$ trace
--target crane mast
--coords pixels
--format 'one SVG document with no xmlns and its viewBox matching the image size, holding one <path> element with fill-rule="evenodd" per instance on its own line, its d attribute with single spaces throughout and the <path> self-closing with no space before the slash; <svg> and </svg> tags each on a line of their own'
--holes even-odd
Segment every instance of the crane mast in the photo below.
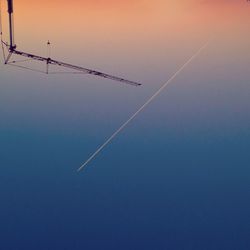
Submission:
<svg viewBox="0 0 250 250">
<path fill-rule="evenodd" d="M 9 27 L 10 43 L 10 48 L 9 46 L 10 51 L 13 51 L 16 47 L 15 43 L 14 42 L 14 27 L 13 10 L 13 0 L 7 0 L 8 6 L 9 22 Z"/>
</svg>

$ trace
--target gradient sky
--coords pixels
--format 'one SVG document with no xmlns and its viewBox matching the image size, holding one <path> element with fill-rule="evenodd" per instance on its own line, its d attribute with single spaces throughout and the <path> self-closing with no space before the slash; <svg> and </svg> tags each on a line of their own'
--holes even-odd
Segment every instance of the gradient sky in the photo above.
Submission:
<svg viewBox="0 0 250 250">
<path fill-rule="evenodd" d="M 111 0 L 73 1 L 59 0 L 47 1 L 15 0 L 15 36 L 18 49 L 40 55 L 46 56 L 46 41 L 52 41 L 52 58 L 99 70 L 143 83 L 143 87 L 137 88 L 86 75 L 44 75 L 0 64 L 0 249 L 7 250 L 62 250 L 128 249 L 185 250 L 246 250 L 250 249 L 250 204 L 249 200 L 250 190 L 249 152 L 250 140 L 250 85 L 249 20 L 250 4 L 242 0 L 159 0 L 117 1 Z M 92 152 L 124 122 L 208 40 L 212 40 L 209 45 L 192 64 L 188 66 L 156 100 L 127 127 L 83 172 L 77 175 L 76 170 Z M 7 16 L 4 10 L 4 35 L 7 39 Z M 35 68 L 44 69 L 45 65 L 38 63 L 26 64 Z M 52 71 L 61 70 L 52 67 Z"/>
</svg>

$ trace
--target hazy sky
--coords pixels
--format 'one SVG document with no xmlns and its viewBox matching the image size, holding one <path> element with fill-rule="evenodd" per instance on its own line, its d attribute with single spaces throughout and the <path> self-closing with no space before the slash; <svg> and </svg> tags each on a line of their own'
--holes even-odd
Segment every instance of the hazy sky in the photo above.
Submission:
<svg viewBox="0 0 250 250">
<path fill-rule="evenodd" d="M 51 250 L 106 249 L 113 250 L 144 249 L 199 250 L 204 249 L 250 250 L 249 234 L 250 186 L 249 174 L 250 118 L 249 114 L 250 100 L 249 5 L 246 1 L 235 0 L 221 1 L 189 0 L 93 1 L 47 1 L 15 0 L 15 34 L 18 49 L 45 56 L 47 39 L 52 42 L 52 58 L 99 70 L 143 83 L 143 87 L 137 88 L 86 75 L 45 75 L 0 64 L 0 250 Z M 75 171 L 85 159 L 156 91 L 210 38 L 210 45 L 172 83 L 168 88 L 123 131 L 80 175 Z M 30 61 L 27 66 L 44 69 L 46 65 Z M 7 16 L 4 10 L 4 35 L 7 39 Z M 54 72 L 60 69 L 50 68 Z"/>
</svg>

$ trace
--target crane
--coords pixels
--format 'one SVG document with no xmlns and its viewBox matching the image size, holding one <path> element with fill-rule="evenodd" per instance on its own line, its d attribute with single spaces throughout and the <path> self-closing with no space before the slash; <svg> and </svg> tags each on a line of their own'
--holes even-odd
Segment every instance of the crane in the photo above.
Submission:
<svg viewBox="0 0 250 250">
<path fill-rule="evenodd" d="M 137 82 L 128 80 L 120 77 L 115 76 L 94 70 L 71 64 L 52 59 L 48 54 L 48 57 L 44 57 L 25 52 L 17 50 L 17 47 L 15 43 L 14 36 L 14 26 L 13 15 L 14 11 L 13 4 L 13 0 L 7 0 L 8 7 L 9 25 L 9 45 L 7 42 L 3 41 L 2 34 L 2 28 L 1 31 L 1 38 L 2 48 L 7 48 L 8 54 L 6 57 L 4 54 L 4 62 L 5 64 L 9 64 L 11 56 L 14 55 L 22 56 L 23 57 L 34 60 L 44 62 L 46 63 L 46 72 L 48 75 L 49 71 L 49 65 L 54 65 L 84 73 L 100 77 L 105 78 L 123 83 L 128 84 L 135 86 L 139 86 L 142 84 Z M 48 42 L 48 45 L 50 45 L 50 42 Z M 15 63 L 15 60 L 14 62 L 11 63 Z"/>
</svg>

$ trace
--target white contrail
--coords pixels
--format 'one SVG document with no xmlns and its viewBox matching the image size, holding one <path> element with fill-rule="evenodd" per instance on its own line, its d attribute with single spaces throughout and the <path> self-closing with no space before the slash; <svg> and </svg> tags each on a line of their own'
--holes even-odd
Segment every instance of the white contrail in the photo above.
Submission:
<svg viewBox="0 0 250 250">
<path fill-rule="evenodd" d="M 85 163 L 81 165 L 81 166 L 77 171 L 79 172 L 84 169 L 84 167 L 94 159 L 110 142 L 127 126 L 133 119 L 151 103 L 167 86 L 169 84 L 189 65 L 201 52 L 202 51 L 206 48 L 209 43 L 208 41 L 207 43 L 200 48 L 179 70 L 177 70 L 176 73 L 165 83 L 164 83 L 162 87 L 151 97 L 143 105 L 117 130 L 94 152 L 85 162 Z"/>
</svg>

